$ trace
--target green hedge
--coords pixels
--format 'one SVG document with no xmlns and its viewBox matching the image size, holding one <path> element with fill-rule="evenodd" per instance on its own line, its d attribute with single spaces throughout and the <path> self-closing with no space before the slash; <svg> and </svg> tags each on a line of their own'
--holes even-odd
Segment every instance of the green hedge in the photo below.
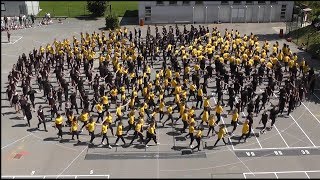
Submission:
<svg viewBox="0 0 320 180">
<path fill-rule="evenodd" d="M 110 14 L 105 17 L 106 22 L 105 26 L 106 24 L 106 29 L 110 29 L 113 30 L 119 27 L 120 27 L 120 25 L 118 17 L 116 14 Z"/>
</svg>

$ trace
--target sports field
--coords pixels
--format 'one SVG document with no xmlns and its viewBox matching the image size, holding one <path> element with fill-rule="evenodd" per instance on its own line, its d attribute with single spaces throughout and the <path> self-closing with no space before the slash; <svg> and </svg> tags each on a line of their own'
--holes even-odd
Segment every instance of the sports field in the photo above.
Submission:
<svg viewBox="0 0 320 180">
<path fill-rule="evenodd" d="M 84 143 L 78 144 L 71 139 L 71 135 L 65 134 L 65 139 L 61 143 L 57 138 L 57 130 L 51 127 L 50 117 L 47 123 L 48 132 L 36 129 L 38 122 L 36 118 L 32 119 L 31 128 L 27 127 L 22 114 L 15 114 L 14 110 L 6 99 L 5 88 L 9 71 L 16 62 L 19 55 L 23 53 L 28 54 L 34 47 L 38 48 L 52 42 L 56 38 L 60 40 L 74 36 L 79 37 L 80 32 L 99 32 L 104 23 L 103 18 L 96 21 L 84 21 L 72 19 L 63 20 L 63 25 L 56 22 L 52 25 L 22 30 L 12 31 L 12 43 L 5 43 L 6 34 L 2 32 L 1 75 L 1 148 L 2 178 L 9 178 L 75 178 L 181 178 L 320 178 L 320 94 L 320 90 L 317 86 L 315 93 L 308 96 L 306 101 L 292 112 L 290 116 L 278 117 L 274 128 L 264 134 L 259 135 L 261 125 L 258 124 L 261 116 L 255 117 L 253 127 L 254 135 L 249 138 L 246 143 L 238 143 L 237 139 L 241 134 L 241 124 L 237 129 L 234 136 L 228 139 L 230 143 L 225 146 L 223 142 L 219 142 L 217 147 L 212 147 L 217 137 L 203 138 L 200 152 L 182 155 L 187 148 L 190 140 L 182 137 L 186 134 L 179 133 L 174 129 L 183 127 L 181 121 L 173 127 L 167 125 L 163 128 L 157 128 L 157 134 L 160 145 L 156 146 L 151 140 L 148 149 L 136 142 L 132 147 L 115 146 L 111 149 L 98 145 L 90 146 L 86 143 L 91 139 L 86 130 L 80 136 Z M 277 40 L 281 47 L 286 41 L 278 38 L 279 29 L 285 27 L 285 23 L 266 23 L 250 24 L 213 24 L 207 25 L 211 31 L 216 25 L 222 33 L 225 28 L 238 30 L 242 34 L 248 34 L 252 32 L 260 37 L 260 44 L 266 39 L 272 44 Z M 318 60 L 311 59 L 309 54 L 299 50 L 293 43 L 288 43 L 292 51 L 297 53 L 299 57 L 305 57 L 309 65 L 317 69 L 316 74 L 319 74 L 320 64 Z M 45 111 L 49 116 L 49 109 L 39 93 L 36 97 L 36 106 L 43 104 Z M 229 125 L 231 119 L 231 115 L 224 114 L 222 121 Z M 152 78 L 155 74 L 155 70 L 161 69 L 161 62 L 155 62 Z M 215 90 L 215 78 L 209 84 L 208 92 Z M 210 102 L 212 106 L 216 105 L 217 97 L 214 93 Z M 278 102 L 277 97 L 273 97 L 267 108 Z M 142 26 L 142 35 L 146 34 L 147 26 Z M 93 142 L 99 144 L 101 137 L 97 137 Z M 116 138 L 110 136 L 109 141 L 113 144 Z M 265 87 L 265 83 L 258 88 L 257 93 Z M 196 113 L 198 117 L 202 110 L 197 108 Z M 195 105 L 196 101 L 189 101 L 188 105 Z M 229 96 L 225 93 L 224 98 L 226 103 Z M 113 114 L 115 109 L 113 104 L 110 109 Z M 125 141 L 129 141 L 133 136 L 129 135 Z M 246 116 L 246 110 L 239 115 Z M 132 31 L 135 26 L 127 26 Z M 151 25 L 151 33 L 156 32 Z M 38 87 L 34 81 L 32 87 Z M 179 113 L 175 113 L 174 118 L 178 117 Z M 240 117 L 241 122 L 246 118 Z M 99 66 L 96 61 L 94 67 Z M 318 75 L 317 83 L 320 84 Z M 228 126 L 228 130 L 233 129 Z"/>
<path fill-rule="evenodd" d="M 42 9 L 38 16 L 43 16 L 47 13 L 49 13 L 53 16 L 67 16 L 71 18 L 77 17 L 80 16 L 86 16 L 90 15 L 90 13 L 87 9 L 87 1 L 40 1 L 40 9 Z M 138 2 L 136 1 L 110 1 L 112 9 L 112 13 L 114 13 L 121 17 L 125 16 L 130 17 L 134 17 L 138 16 L 137 12 L 138 8 Z M 132 12 L 126 14 L 126 11 L 130 11 Z M 136 11 L 136 13 L 131 13 L 134 11 Z"/>
</svg>

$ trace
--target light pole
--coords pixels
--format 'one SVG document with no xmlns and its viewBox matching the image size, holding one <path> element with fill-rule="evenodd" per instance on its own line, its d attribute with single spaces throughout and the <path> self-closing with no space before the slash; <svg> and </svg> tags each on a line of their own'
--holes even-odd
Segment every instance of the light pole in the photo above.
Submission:
<svg viewBox="0 0 320 180">
<path fill-rule="evenodd" d="M 220 6 L 218 6 L 218 22 L 216 23 L 219 23 L 219 16 L 220 10 Z"/>
<path fill-rule="evenodd" d="M 193 25 L 194 23 L 194 7 L 192 7 L 193 9 Z"/>
<path fill-rule="evenodd" d="M 230 6 L 231 10 L 231 24 L 232 22 L 232 14 L 233 6 Z"/>
<path fill-rule="evenodd" d="M 260 6 L 258 6 L 258 22 L 259 24 L 260 14 Z"/>
<path fill-rule="evenodd" d="M 206 9 L 206 16 L 205 23 L 207 23 L 207 6 L 205 7 Z"/>
<path fill-rule="evenodd" d="M 270 15 L 270 22 L 271 24 L 271 19 L 273 6 L 271 4 L 270 8 L 271 6 Z"/>
<path fill-rule="evenodd" d="M 247 6 L 245 6 L 245 22 L 246 24 L 247 12 Z"/>
</svg>

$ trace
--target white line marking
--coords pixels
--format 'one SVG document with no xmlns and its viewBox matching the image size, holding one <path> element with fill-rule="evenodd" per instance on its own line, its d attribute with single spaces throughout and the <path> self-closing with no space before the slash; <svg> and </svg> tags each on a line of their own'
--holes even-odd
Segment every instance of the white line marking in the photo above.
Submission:
<svg viewBox="0 0 320 180">
<path fill-rule="evenodd" d="M 320 122 L 316 116 L 311 112 L 307 106 L 306 107 L 304 103 L 301 104 L 311 113 L 311 114 L 318 122 L 319 124 Z"/>
<path fill-rule="evenodd" d="M 290 113 L 290 117 L 295 121 L 297 125 L 308 139 L 312 144 L 315 148 L 316 146 L 315 145 L 307 135 L 305 132 L 296 121 Z"/>
<path fill-rule="evenodd" d="M 18 57 L 20 56 L 14 55 L 4 54 L 2 53 L 1 55 L 12 57 Z"/>
<path fill-rule="evenodd" d="M 310 179 L 309 175 L 308 175 L 306 171 L 305 173 L 308 179 Z"/>
<path fill-rule="evenodd" d="M 252 172 L 248 166 L 236 155 L 234 151 L 231 150 L 229 146 L 226 147 L 235 155 L 235 157 L 249 170 L 251 172 Z M 255 176 L 255 175 L 254 174 L 254 176 Z"/>
<path fill-rule="evenodd" d="M 254 135 L 260 147 L 261 149 L 262 147 L 262 146 L 260 142 L 255 134 L 254 130 L 252 129 L 254 128 L 251 128 L 253 133 L 254 133 Z M 246 117 L 245 113 L 243 111 L 242 114 Z M 236 97 L 235 99 L 238 104 L 238 101 Z"/>
<path fill-rule="evenodd" d="M 277 149 L 283 150 L 298 149 L 304 149 L 302 148 L 309 149 L 320 148 L 320 146 L 317 146 L 313 147 L 315 146 L 311 146 L 309 147 L 289 147 L 273 148 L 265 148 L 259 149 L 261 148 L 244 149 L 233 149 L 236 151 L 246 151 L 253 150 L 257 151 L 262 150 L 260 151 L 265 150 L 279 150 Z"/>
<path fill-rule="evenodd" d="M 320 99 L 314 92 L 313 94 L 319 101 Z"/>
<path fill-rule="evenodd" d="M 243 173 L 244 179 L 247 179 L 246 175 L 244 174 L 246 173 Z"/>
<path fill-rule="evenodd" d="M 279 179 L 276 172 L 274 172 L 274 176 L 275 175 L 277 179 Z"/>
<path fill-rule="evenodd" d="M 64 173 L 73 163 L 76 159 L 80 157 L 80 155 L 89 147 L 84 148 L 76 157 L 75 157 L 63 171 L 59 174 L 57 178 L 61 176 L 60 175 Z"/>
<path fill-rule="evenodd" d="M 31 135 L 32 134 L 29 134 L 25 136 L 7 145 L 3 147 L 1 147 L 1 150 L 7 147 L 12 145 L 17 142 L 24 139 L 25 138 Z"/>
<path fill-rule="evenodd" d="M 57 175 L 37 175 L 33 176 L 27 175 L 16 175 L 12 176 L 8 175 L 6 176 L 1 176 L 1 178 L 13 178 L 11 179 L 20 178 L 32 178 L 30 177 L 35 178 L 56 178 L 61 177 L 59 178 L 64 177 L 106 177 L 108 180 L 110 177 L 110 175 L 59 175 L 61 176 Z"/>
<path fill-rule="evenodd" d="M 282 139 L 286 145 L 288 148 L 289 146 L 281 134 L 276 126 L 275 127 L 275 128 Z"/>
<path fill-rule="evenodd" d="M 303 173 L 308 172 L 306 173 L 315 172 L 320 172 L 320 170 L 310 170 L 308 171 L 284 171 L 270 172 L 254 172 L 254 174 L 271 174 L 275 173 L 279 174 L 292 173 Z M 243 173 L 246 174 L 252 174 L 249 172 L 245 172 L 247 173 Z"/>
<path fill-rule="evenodd" d="M 231 139 L 230 136 L 228 138 L 231 144 L 233 151 L 235 148 L 234 147 Z M 221 114 L 221 119 L 224 124 L 225 124 L 225 123 Z M 215 103 L 216 105 L 217 103 L 215 99 L 215 97 L 213 97 L 213 99 Z M 229 133 L 226 127 L 226 131 L 229 135 Z"/>
</svg>

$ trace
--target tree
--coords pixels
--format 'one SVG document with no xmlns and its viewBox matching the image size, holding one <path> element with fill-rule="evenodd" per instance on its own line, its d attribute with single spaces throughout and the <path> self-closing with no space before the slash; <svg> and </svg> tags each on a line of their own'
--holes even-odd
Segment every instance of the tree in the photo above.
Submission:
<svg viewBox="0 0 320 180">
<path fill-rule="evenodd" d="M 100 17 L 104 15 L 106 7 L 106 1 L 87 1 L 87 9 L 91 12 L 93 16 Z"/>
<path fill-rule="evenodd" d="M 115 14 L 108 14 L 107 16 L 106 14 L 105 21 L 106 19 L 106 23 L 105 26 L 106 24 L 106 29 L 110 29 L 113 30 L 119 27 L 119 23 L 118 16 Z"/>
</svg>

